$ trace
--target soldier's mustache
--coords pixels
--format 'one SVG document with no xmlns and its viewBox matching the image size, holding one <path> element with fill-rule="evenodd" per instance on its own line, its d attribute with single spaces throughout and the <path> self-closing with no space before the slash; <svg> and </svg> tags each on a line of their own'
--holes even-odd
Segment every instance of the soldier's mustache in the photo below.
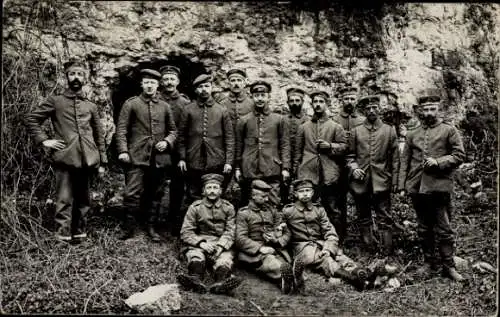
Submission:
<svg viewBox="0 0 500 317">
<path fill-rule="evenodd" d="M 76 85 L 81 85 L 81 81 L 77 79 L 75 79 L 69 82 L 71 83 L 69 84 L 73 85 L 78 84 Z"/>
</svg>

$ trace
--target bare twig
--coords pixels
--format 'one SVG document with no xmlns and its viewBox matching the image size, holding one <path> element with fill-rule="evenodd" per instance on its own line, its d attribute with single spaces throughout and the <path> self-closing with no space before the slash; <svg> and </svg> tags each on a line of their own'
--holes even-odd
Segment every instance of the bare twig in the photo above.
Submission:
<svg viewBox="0 0 500 317">
<path fill-rule="evenodd" d="M 267 316 L 267 314 L 262 310 L 260 306 L 255 303 L 251 300 L 249 302 L 262 314 L 260 315 Z"/>
<path fill-rule="evenodd" d="M 100 288 L 101 289 L 108 284 L 114 279 L 111 278 L 98 288 L 95 289 L 86 300 L 84 306 L 83 314 L 86 314 L 87 308 L 89 302 L 91 297 L 99 292 Z"/>
</svg>

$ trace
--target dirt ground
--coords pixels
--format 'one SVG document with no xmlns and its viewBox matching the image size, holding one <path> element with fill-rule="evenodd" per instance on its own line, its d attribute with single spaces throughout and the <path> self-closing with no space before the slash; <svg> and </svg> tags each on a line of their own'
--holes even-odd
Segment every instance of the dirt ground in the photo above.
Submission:
<svg viewBox="0 0 500 317">
<path fill-rule="evenodd" d="M 175 283 L 175 275 L 185 269 L 178 257 L 179 243 L 172 237 L 164 234 L 165 242 L 153 245 L 143 233 L 128 241 L 117 240 L 120 229 L 117 219 L 108 214 L 96 214 L 91 217 L 89 225 L 91 229 L 89 240 L 79 245 L 55 242 L 47 232 L 41 233 L 22 248 L 14 249 L 7 244 L 2 243 L 1 258 L 1 313 L 87 313 L 114 314 L 133 313 L 124 303 L 125 299 L 133 293 L 161 283 Z M 401 224 L 408 220 L 396 234 L 397 256 L 403 271 L 397 276 L 402 286 L 391 293 L 379 289 L 361 292 L 346 284 L 334 286 L 318 274 L 307 272 L 307 295 L 282 295 L 276 286 L 236 267 L 235 273 L 245 279 L 232 296 L 201 295 L 182 291 L 182 308 L 176 314 L 243 315 L 409 315 L 458 315 L 475 316 L 494 315 L 497 309 L 497 275 L 490 273 L 480 273 L 470 268 L 461 271 L 468 279 L 463 283 L 455 283 L 440 277 L 425 280 L 416 275 L 415 269 L 423 262 L 417 243 L 414 225 L 415 218 L 407 200 L 396 197 L 394 201 L 395 219 Z M 497 268 L 497 225 L 498 219 L 496 205 L 491 204 L 487 207 L 472 212 L 466 200 L 456 199 L 453 226 L 457 234 L 457 255 L 472 262 L 485 261 Z M 356 246 L 358 242 L 355 225 L 349 227 L 350 236 L 346 243 L 346 253 L 366 264 L 371 258 L 362 257 Z"/>
</svg>

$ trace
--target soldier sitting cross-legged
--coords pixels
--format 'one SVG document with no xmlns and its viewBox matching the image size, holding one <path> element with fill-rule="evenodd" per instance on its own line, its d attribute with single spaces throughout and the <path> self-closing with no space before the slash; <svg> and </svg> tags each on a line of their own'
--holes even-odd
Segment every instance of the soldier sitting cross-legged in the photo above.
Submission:
<svg viewBox="0 0 500 317">
<path fill-rule="evenodd" d="M 248 268 L 264 275 L 280 286 L 283 293 L 291 293 L 293 286 L 293 277 L 290 256 L 284 248 L 287 245 L 290 238 L 290 233 L 286 226 L 281 220 L 281 213 L 272 205 L 268 203 L 268 196 L 272 187 L 263 181 L 259 180 L 252 181 L 251 199 L 248 206 L 241 208 L 238 212 L 236 219 L 236 239 L 235 243 L 238 249 L 238 259 Z"/>
<path fill-rule="evenodd" d="M 234 208 L 227 200 L 221 199 L 223 176 L 219 174 L 207 174 L 202 176 L 203 188 L 203 198 L 192 203 L 188 209 L 181 230 L 181 239 L 184 244 L 183 252 L 188 264 L 188 275 L 182 274 L 177 277 L 178 282 L 186 289 L 202 293 L 209 291 L 215 294 L 221 294 L 229 292 L 241 283 L 240 279 L 232 276 L 231 272 L 233 264 L 233 253 L 231 249 L 234 241 L 235 229 L 235 215 Z M 213 270 L 215 283 L 208 288 L 203 281 L 207 263 Z"/>
<path fill-rule="evenodd" d="M 303 274 L 304 268 L 309 267 L 319 271 L 327 277 L 338 277 L 355 286 L 357 290 L 362 290 L 371 284 L 373 275 L 367 270 L 363 268 L 357 263 L 344 254 L 338 246 L 338 237 L 334 227 L 328 218 L 325 209 L 320 205 L 312 202 L 312 198 L 314 193 L 313 186 L 313 182 L 309 180 L 295 180 L 294 186 L 296 201 L 292 204 L 286 205 L 283 211 L 283 219 L 287 225 L 291 233 L 291 238 L 290 242 L 294 253 L 293 270 L 295 287 L 300 292 L 304 292 L 304 283 Z"/>
</svg>

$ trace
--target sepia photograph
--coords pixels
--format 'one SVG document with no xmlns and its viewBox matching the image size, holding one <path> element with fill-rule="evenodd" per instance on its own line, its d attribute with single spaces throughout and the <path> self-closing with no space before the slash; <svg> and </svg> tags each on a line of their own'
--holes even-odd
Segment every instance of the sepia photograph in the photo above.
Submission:
<svg viewBox="0 0 500 317">
<path fill-rule="evenodd" d="M 500 76 L 500 5 L 494 3 L 342 2 L 324 0 L 258 1 L 109 1 L 3 0 L 2 5 L 2 60 L 0 247 L 0 314 L 124 315 L 357 316 L 498 316 L 498 195 Z"/>
</svg>

